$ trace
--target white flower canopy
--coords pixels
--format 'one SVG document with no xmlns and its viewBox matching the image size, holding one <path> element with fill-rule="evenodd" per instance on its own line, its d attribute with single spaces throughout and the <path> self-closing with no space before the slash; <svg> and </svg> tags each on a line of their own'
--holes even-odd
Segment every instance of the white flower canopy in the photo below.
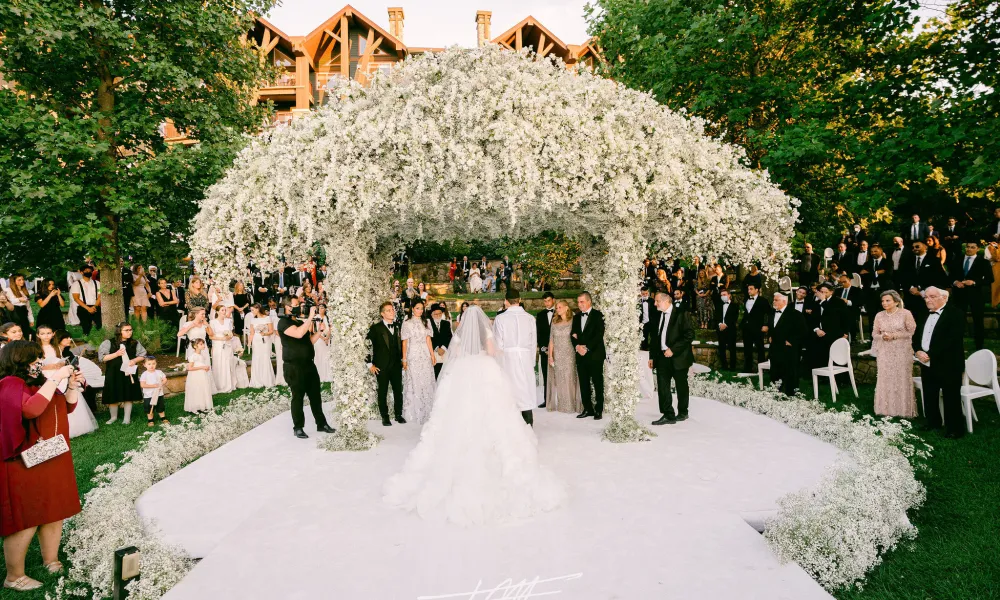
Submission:
<svg viewBox="0 0 1000 600">
<path fill-rule="evenodd" d="M 222 280 L 242 278 L 241 267 L 252 259 L 265 268 L 277 267 L 280 258 L 301 259 L 317 241 L 327 247 L 337 380 L 334 385 L 343 428 L 329 445 L 340 450 L 370 448 L 378 439 L 365 428 L 373 388 L 364 369 L 364 333 L 386 291 L 387 256 L 403 244 L 420 239 L 489 239 L 501 236 L 528 237 L 547 230 L 560 231 L 585 243 L 584 270 L 608 322 L 610 424 L 604 436 L 617 441 L 643 439 L 649 434 L 634 421 L 633 410 L 638 397 L 635 351 L 639 337 L 634 311 L 639 265 L 650 245 L 663 245 L 676 255 L 715 255 L 741 264 L 759 260 L 765 273 L 774 276 L 790 259 L 790 242 L 798 204 L 769 181 L 766 173 L 747 168 L 742 150 L 705 136 L 703 121 L 677 114 L 657 103 L 652 96 L 553 61 L 490 46 L 473 50 L 452 49 L 407 60 L 365 88 L 345 81 L 330 91 L 328 105 L 256 140 L 241 153 L 225 177 L 210 189 L 196 220 L 191 250 L 197 265 Z"/>
</svg>

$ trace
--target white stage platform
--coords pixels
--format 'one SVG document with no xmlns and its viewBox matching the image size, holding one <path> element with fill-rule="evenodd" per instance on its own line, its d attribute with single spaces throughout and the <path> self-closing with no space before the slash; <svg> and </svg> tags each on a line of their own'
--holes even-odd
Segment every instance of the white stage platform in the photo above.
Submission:
<svg viewBox="0 0 1000 600">
<path fill-rule="evenodd" d="M 314 430 L 309 441 L 293 439 L 287 412 L 201 459 L 147 491 L 137 505 L 142 516 L 155 521 L 165 538 L 202 560 L 182 582 L 167 594 L 166 600 L 341 599 L 526 598 L 553 593 L 574 600 L 686 599 L 825 599 L 831 597 L 795 564 L 780 565 L 750 522 L 758 522 L 774 511 L 778 497 L 816 482 L 839 455 L 835 448 L 766 418 L 710 400 L 694 398 L 688 422 L 655 428 L 660 437 L 643 444 L 614 445 L 598 439 L 604 423 L 536 409 L 534 413 L 542 460 L 568 484 L 571 503 L 559 510 L 516 525 L 474 529 L 434 524 L 382 505 L 381 490 L 384 480 L 398 470 L 419 436 L 419 425 L 371 426 L 387 437 L 375 450 L 364 453 L 330 453 L 316 449 Z M 486 593 L 507 581 L 509 585 L 538 580 L 531 591 Z M 646 403 L 639 408 L 639 419 L 647 423 L 660 416 Z"/>
</svg>

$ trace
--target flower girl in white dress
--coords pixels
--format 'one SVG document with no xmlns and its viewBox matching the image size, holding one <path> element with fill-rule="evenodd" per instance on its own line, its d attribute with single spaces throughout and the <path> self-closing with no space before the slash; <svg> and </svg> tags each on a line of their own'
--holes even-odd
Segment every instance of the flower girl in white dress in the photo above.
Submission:
<svg viewBox="0 0 1000 600">
<path fill-rule="evenodd" d="M 250 343 L 252 355 L 250 387 L 273 387 L 275 383 L 275 375 L 271 360 L 271 337 L 275 333 L 270 319 L 264 312 L 264 308 L 259 304 L 253 304 L 252 309 L 252 316 L 249 322 L 250 330 Z"/>
<path fill-rule="evenodd" d="M 317 308 L 317 320 L 318 318 L 317 327 L 320 334 L 314 344 L 314 362 L 321 382 L 333 382 L 332 369 L 330 363 L 330 344 L 331 336 L 329 319 L 326 313 L 326 306 L 321 304 Z"/>
<path fill-rule="evenodd" d="M 212 392 L 213 384 L 210 365 L 205 357 L 206 344 L 204 338 L 195 338 L 191 343 L 191 350 L 188 354 L 187 374 L 185 386 L 185 398 L 184 407 L 185 411 L 194 413 L 211 411 L 213 407 Z"/>
<path fill-rule="evenodd" d="M 211 319 L 208 329 L 208 334 L 213 343 L 211 351 L 212 367 L 212 372 L 217 392 L 222 393 L 230 392 L 236 389 L 233 364 L 235 359 L 232 341 L 234 336 L 232 328 L 232 320 L 228 317 L 230 308 L 226 306 L 220 306 L 216 314 L 216 318 Z"/>
<path fill-rule="evenodd" d="M 73 339 L 63 330 L 54 333 L 48 326 L 40 325 L 36 332 L 36 336 L 41 344 L 43 351 L 43 372 L 46 376 L 66 364 L 72 353 L 69 349 Z M 93 432 L 99 427 L 97 421 L 87 402 L 79 402 L 75 410 L 68 415 L 69 427 L 69 438 L 73 438 Z"/>
</svg>

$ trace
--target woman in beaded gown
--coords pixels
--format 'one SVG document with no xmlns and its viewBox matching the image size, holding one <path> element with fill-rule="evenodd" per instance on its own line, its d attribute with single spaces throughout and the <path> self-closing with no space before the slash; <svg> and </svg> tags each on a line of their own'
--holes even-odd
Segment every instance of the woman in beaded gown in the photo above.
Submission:
<svg viewBox="0 0 1000 600">
<path fill-rule="evenodd" d="M 546 410 L 577 414 L 583 411 L 581 392 L 576 368 L 575 353 L 571 337 L 573 313 L 564 299 L 556 303 L 556 312 L 552 320 L 548 353 L 549 369 Z"/>
<path fill-rule="evenodd" d="M 875 413 L 882 416 L 914 417 L 918 415 L 912 380 L 913 360 L 912 338 L 916 329 L 915 321 L 911 313 L 903 307 L 903 301 L 897 292 L 890 290 L 881 293 L 881 302 L 883 309 L 874 317 L 872 353 L 877 358 L 877 379 L 874 404 Z"/>
</svg>

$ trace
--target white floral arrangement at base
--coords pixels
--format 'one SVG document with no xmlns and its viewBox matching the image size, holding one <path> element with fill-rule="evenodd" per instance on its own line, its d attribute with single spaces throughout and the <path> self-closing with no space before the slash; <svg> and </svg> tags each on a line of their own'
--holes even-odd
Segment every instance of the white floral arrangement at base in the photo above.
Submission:
<svg viewBox="0 0 1000 600">
<path fill-rule="evenodd" d="M 925 487 L 915 478 L 915 469 L 925 469 L 932 448 L 910 432 L 910 422 L 865 416 L 858 418 L 858 409 L 830 410 L 817 402 L 800 397 L 788 398 L 773 388 L 758 390 L 751 385 L 714 381 L 704 377 L 694 377 L 691 383 L 690 395 L 708 398 L 743 408 L 778 421 L 839 448 L 845 453 L 817 485 L 779 498 L 777 515 L 766 522 L 764 534 L 770 548 L 783 561 L 794 561 L 829 591 L 853 586 L 860 588 L 867 573 L 881 562 L 883 554 L 895 548 L 901 541 L 915 539 L 917 531 L 908 518 L 909 511 L 919 509 L 926 497 Z"/>
</svg>

